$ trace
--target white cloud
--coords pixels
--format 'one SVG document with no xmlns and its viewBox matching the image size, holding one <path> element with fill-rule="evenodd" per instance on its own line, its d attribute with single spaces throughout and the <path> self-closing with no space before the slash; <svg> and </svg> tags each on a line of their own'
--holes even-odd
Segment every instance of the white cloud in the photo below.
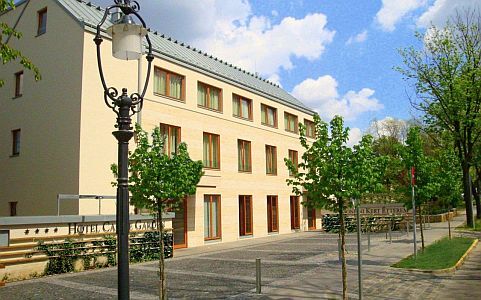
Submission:
<svg viewBox="0 0 481 300">
<path fill-rule="evenodd" d="M 426 4 L 426 0 L 383 0 L 381 9 L 377 13 L 375 18 L 376 22 L 380 25 L 383 30 L 391 32 L 395 30 L 395 25 L 403 18 L 408 14 Z"/>
<path fill-rule="evenodd" d="M 150 27 L 168 35 L 252 72 L 257 72 L 262 76 L 267 78 L 279 74 L 280 70 L 289 70 L 295 67 L 293 57 L 302 58 L 312 61 L 318 59 L 325 50 L 326 45 L 331 43 L 336 32 L 327 28 L 327 17 L 322 13 L 309 14 L 301 18 L 288 17 L 281 19 L 279 24 L 271 24 L 272 20 L 279 18 L 278 11 L 274 10 L 265 16 L 254 15 L 248 0 L 207 0 L 201 1 L 177 0 L 175 1 L 142 1 L 141 14 L 147 20 Z M 109 0 L 98 0 L 102 5 L 111 4 Z"/>
<path fill-rule="evenodd" d="M 357 92 L 353 91 L 349 91 L 344 95 L 340 96 L 337 89 L 338 85 L 337 81 L 331 75 L 326 75 L 315 79 L 307 79 L 295 86 L 292 92 L 293 96 L 297 98 L 314 109 L 323 117 L 330 119 L 336 115 L 341 115 L 347 120 L 353 120 L 363 113 L 371 111 L 377 111 L 385 108 L 377 99 L 373 97 L 375 91 L 368 88 L 364 88 Z"/>
<path fill-rule="evenodd" d="M 456 15 L 457 12 L 462 13 L 468 9 L 475 10 L 479 13 L 481 10 L 481 2 L 478 0 L 436 0 L 427 10 L 427 11 L 422 14 L 417 21 L 417 26 L 427 28 L 432 24 L 436 26 L 444 26 L 446 22 L 452 17 Z"/>
<path fill-rule="evenodd" d="M 349 37 L 349 38 L 346 43 L 346 45 L 349 45 L 353 43 L 360 43 L 364 42 L 367 38 L 368 37 L 368 33 L 367 30 L 364 30 L 364 31 L 354 36 Z"/>
<path fill-rule="evenodd" d="M 363 134 L 361 130 L 358 128 L 350 128 L 347 145 L 350 147 L 351 147 L 359 143 L 359 142 L 362 138 Z"/>
</svg>

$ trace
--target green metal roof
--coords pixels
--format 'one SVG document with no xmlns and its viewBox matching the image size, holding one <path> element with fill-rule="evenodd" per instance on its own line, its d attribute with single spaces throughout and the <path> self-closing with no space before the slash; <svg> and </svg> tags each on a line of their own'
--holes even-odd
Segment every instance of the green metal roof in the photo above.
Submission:
<svg viewBox="0 0 481 300">
<path fill-rule="evenodd" d="M 200 50 L 180 42 L 170 37 L 159 34 L 155 31 L 150 31 L 149 36 L 153 46 L 153 50 L 155 54 L 162 58 L 170 61 L 196 70 L 216 78 L 229 82 L 242 88 L 253 92 L 272 100 L 312 115 L 314 111 L 306 106 L 301 102 L 277 85 L 239 68 L 227 62 L 221 60 Z M 90 31 L 94 30 L 104 14 L 104 9 L 90 2 L 86 2 L 82 0 L 56 0 L 69 14 L 83 24 L 85 29 Z M 103 30 L 109 27 L 112 23 L 108 19 L 103 26 Z"/>
</svg>

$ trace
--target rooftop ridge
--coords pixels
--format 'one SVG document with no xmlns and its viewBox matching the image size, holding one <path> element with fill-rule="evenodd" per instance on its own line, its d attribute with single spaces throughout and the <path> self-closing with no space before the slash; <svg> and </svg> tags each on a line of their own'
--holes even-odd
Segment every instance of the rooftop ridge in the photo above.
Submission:
<svg viewBox="0 0 481 300">
<path fill-rule="evenodd" d="M 313 114 L 314 111 L 298 100 L 280 87 L 280 85 L 260 76 L 257 72 L 252 72 L 235 65 L 210 53 L 206 52 L 187 43 L 179 40 L 153 29 L 148 28 L 149 33 L 161 39 L 166 43 L 171 43 L 174 49 L 165 49 L 165 45 L 159 44 L 160 40 L 153 48 L 161 54 L 167 54 L 186 63 L 192 63 L 194 67 L 199 67 L 211 72 L 218 74 L 222 74 L 227 78 L 247 87 L 254 89 L 279 100 L 288 105 L 292 105 Z M 88 7 L 97 11 L 104 12 L 105 8 L 95 4 L 91 1 L 79 0 L 55 0 L 61 5 L 69 11 L 71 15 L 88 26 L 96 26 L 95 22 L 98 22 L 98 13 L 87 12 L 73 3 L 79 3 L 80 5 Z M 189 60 L 188 54 L 176 47 L 181 47 L 195 53 L 194 57 Z M 204 61 L 195 55 L 201 55 L 208 60 Z M 217 64 L 227 67 L 225 71 L 222 67 Z M 247 80 L 246 76 L 253 79 Z M 275 89 L 269 87 L 275 87 Z"/>
</svg>

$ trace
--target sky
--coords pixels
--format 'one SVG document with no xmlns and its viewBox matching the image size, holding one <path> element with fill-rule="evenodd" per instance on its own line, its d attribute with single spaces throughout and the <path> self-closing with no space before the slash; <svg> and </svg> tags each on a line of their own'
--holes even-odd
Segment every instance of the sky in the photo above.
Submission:
<svg viewBox="0 0 481 300">
<path fill-rule="evenodd" d="M 357 142 L 373 120 L 400 119 L 410 119 L 417 113 L 410 106 L 409 98 L 414 96 L 412 88 L 394 68 L 403 65 L 398 50 L 412 45 L 419 48 L 423 46 L 414 36 L 415 31 L 424 32 L 430 25 L 441 26 L 459 11 L 470 9 L 481 11 L 481 0 L 175 0 L 140 0 L 141 14 L 152 29 L 170 36 L 259 75 L 274 82 L 319 113 L 323 120 L 328 121 L 335 115 L 342 115 L 350 129 L 350 144 Z M 104 7 L 112 4 L 113 0 L 91 0 Z"/>
</svg>

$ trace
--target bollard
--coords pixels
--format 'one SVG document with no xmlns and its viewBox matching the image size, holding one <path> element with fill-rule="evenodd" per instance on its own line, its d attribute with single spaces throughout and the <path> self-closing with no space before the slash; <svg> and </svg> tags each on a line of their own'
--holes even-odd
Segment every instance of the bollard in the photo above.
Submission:
<svg viewBox="0 0 481 300">
<path fill-rule="evenodd" d="M 256 292 L 257 294 L 261 294 L 261 260 L 260 258 L 256 258 Z"/>
<path fill-rule="evenodd" d="M 367 232 L 368 244 L 368 253 L 370 250 L 371 242 L 370 235 L 370 230 L 371 232 L 370 227 L 369 225 Z"/>
<path fill-rule="evenodd" d="M 392 238 L 391 225 L 391 221 L 388 225 L 389 239 L 390 245 L 392 242 Z"/>
</svg>

